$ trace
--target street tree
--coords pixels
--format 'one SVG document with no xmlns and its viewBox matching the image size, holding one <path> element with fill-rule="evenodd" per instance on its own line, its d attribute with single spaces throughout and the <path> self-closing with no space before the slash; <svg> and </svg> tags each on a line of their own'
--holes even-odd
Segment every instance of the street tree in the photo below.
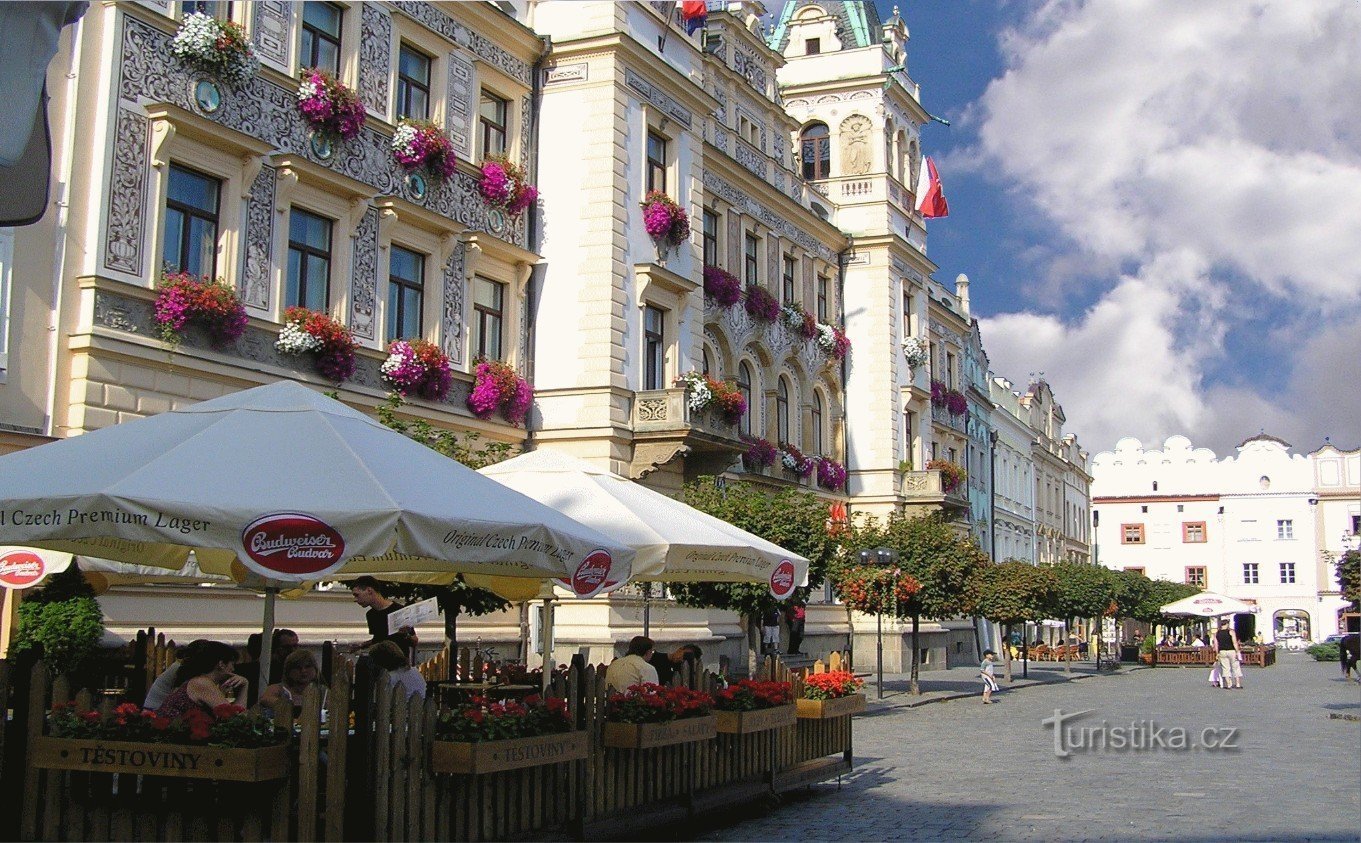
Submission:
<svg viewBox="0 0 1361 843">
<path fill-rule="evenodd" d="M 911 693 L 920 694 L 919 674 L 920 662 L 920 619 L 941 620 L 974 613 L 978 573 L 988 564 L 988 558 L 973 539 L 957 530 L 937 515 L 909 518 L 895 513 L 881 519 L 867 517 L 856 523 L 847 539 L 847 562 L 857 558 L 858 551 L 886 547 L 898 553 L 898 567 L 921 586 L 916 593 L 902 603 L 899 616 L 911 619 Z"/>
<path fill-rule="evenodd" d="M 1051 568 L 1057 582 L 1056 617 L 1062 618 L 1071 625 L 1076 618 L 1100 618 L 1105 615 L 1116 593 L 1115 579 L 1110 570 L 1098 565 L 1079 563 L 1060 563 Z M 1072 654 L 1070 649 L 1065 647 L 1065 671 L 1071 671 Z M 1096 625 L 1095 652 L 1100 652 L 1100 623 Z"/>
<path fill-rule="evenodd" d="M 1361 611 L 1361 550 L 1350 550 L 1343 553 L 1337 564 L 1337 579 L 1343 599 L 1350 602 L 1352 611 Z"/>
<path fill-rule="evenodd" d="M 1038 567 L 1023 561 L 1009 561 L 984 567 L 977 578 L 976 613 L 995 623 L 1002 625 L 1004 630 L 1004 646 L 1005 675 L 1008 682 L 1012 681 L 1012 668 L 1009 645 L 1012 626 L 1030 621 L 1038 621 L 1051 614 L 1056 607 L 1059 588 L 1057 579 L 1051 569 Z"/>
<path fill-rule="evenodd" d="M 685 486 L 681 500 L 689 505 L 809 559 L 809 584 L 799 595 L 806 596 L 807 590 L 822 587 L 829 564 L 839 553 L 840 540 L 828 532 L 829 509 L 825 501 L 806 491 L 790 488 L 771 493 L 744 483 L 718 483 L 716 478 L 706 477 Z M 765 613 L 782 605 L 771 595 L 768 584 L 696 582 L 668 584 L 669 591 L 680 605 L 733 610 L 743 617 L 748 633 L 749 669 L 754 671 L 760 638 L 760 618 Z"/>
</svg>

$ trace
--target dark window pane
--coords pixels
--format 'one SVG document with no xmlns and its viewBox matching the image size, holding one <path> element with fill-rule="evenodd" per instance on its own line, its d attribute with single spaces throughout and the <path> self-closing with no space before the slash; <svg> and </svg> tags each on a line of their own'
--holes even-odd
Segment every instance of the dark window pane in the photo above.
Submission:
<svg viewBox="0 0 1361 843">
<path fill-rule="evenodd" d="M 479 110 L 479 120 L 481 127 L 482 152 L 484 156 L 491 155 L 504 154 L 507 146 L 507 101 L 485 91 L 481 95 Z"/>
<path fill-rule="evenodd" d="M 170 165 L 163 235 L 163 261 L 173 271 L 183 271 L 198 275 L 215 275 L 218 223 L 219 182 L 211 177 L 176 165 Z"/>
<path fill-rule="evenodd" d="M 288 277 L 286 285 L 286 306 L 296 305 L 324 312 L 329 306 L 329 279 L 331 256 L 331 220 L 298 208 L 290 210 L 289 233 Z"/>
</svg>

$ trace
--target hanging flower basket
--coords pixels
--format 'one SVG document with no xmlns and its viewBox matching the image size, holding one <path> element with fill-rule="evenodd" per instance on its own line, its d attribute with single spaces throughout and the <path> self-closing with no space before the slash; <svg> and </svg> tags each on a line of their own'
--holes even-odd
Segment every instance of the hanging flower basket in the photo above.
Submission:
<svg viewBox="0 0 1361 843">
<path fill-rule="evenodd" d="M 474 368 L 475 379 L 473 388 L 467 400 L 468 409 L 476 416 L 484 419 L 499 411 L 504 419 L 517 426 L 523 423 L 533 402 L 533 387 L 509 366 L 503 362 L 482 360 Z"/>
<path fill-rule="evenodd" d="M 907 364 L 914 369 L 924 365 L 929 359 L 929 347 L 925 340 L 915 337 L 908 337 L 903 344 L 904 353 Z"/>
<path fill-rule="evenodd" d="M 746 399 L 734 383 L 716 380 L 699 372 L 691 371 L 677 378 L 674 382 L 674 386 L 687 388 L 687 405 L 692 413 L 697 414 L 710 410 L 715 411 L 726 425 L 737 425 L 748 410 Z"/>
<path fill-rule="evenodd" d="M 393 156 L 399 165 L 409 172 L 421 171 L 438 180 L 448 179 L 456 171 L 457 163 L 452 143 L 441 127 L 429 121 L 404 119 L 399 122 L 391 144 Z"/>
<path fill-rule="evenodd" d="M 676 247 L 687 240 L 690 234 L 690 222 L 687 214 L 674 200 L 662 192 L 654 190 L 648 193 L 642 203 L 644 225 L 647 232 L 663 252 Z"/>
<path fill-rule="evenodd" d="M 47 719 L 48 735 L 36 738 L 31 751 L 32 764 L 37 768 L 140 775 L 255 782 L 287 777 L 290 757 L 285 734 L 275 729 L 271 721 L 251 714 L 236 705 L 220 705 L 210 714 L 197 708 L 172 721 L 127 702 L 105 716 L 96 711 L 77 712 L 71 703 L 55 704 Z"/>
<path fill-rule="evenodd" d="M 852 565 L 835 571 L 832 576 L 834 588 L 840 600 L 851 609 L 869 614 L 879 615 L 884 614 L 895 615 L 899 605 L 913 599 L 921 591 L 921 584 L 916 578 L 898 568 L 869 565 Z"/>
<path fill-rule="evenodd" d="M 843 489 L 847 480 L 847 473 L 845 467 L 835 460 L 825 457 L 820 457 L 817 462 L 817 470 L 818 484 L 822 487 L 833 491 Z"/>
<path fill-rule="evenodd" d="M 316 355 L 315 366 L 318 373 L 333 383 L 342 383 L 354 374 L 356 342 L 348 328 L 325 314 L 294 306 L 287 309 L 284 315 L 285 324 L 275 344 L 275 349 L 284 354 L 297 355 L 310 353 Z"/>
<path fill-rule="evenodd" d="M 546 699 L 536 694 L 521 700 L 491 701 L 483 696 L 474 696 L 465 704 L 443 712 L 436 724 L 436 735 L 431 754 L 431 768 L 435 773 L 484 774 L 578 760 L 587 758 L 588 744 L 586 731 L 574 731 L 566 700 L 552 697 Z"/>
<path fill-rule="evenodd" d="M 817 461 L 813 458 L 805 455 L 795 447 L 787 443 L 781 443 L 779 447 L 781 464 L 786 469 L 794 473 L 801 479 L 805 479 L 813 474 L 817 466 Z"/>
<path fill-rule="evenodd" d="M 968 408 L 967 398 L 960 392 L 956 390 L 949 390 L 946 395 L 945 402 L 946 409 L 951 416 L 961 416 L 967 414 Z"/>
<path fill-rule="evenodd" d="M 226 83 L 238 86 L 243 85 L 253 77 L 259 66 L 249 40 L 241 26 L 233 22 L 219 20 L 206 14 L 196 12 L 186 16 L 170 44 L 170 53 L 185 63 Z"/>
<path fill-rule="evenodd" d="M 199 278 L 186 273 L 172 273 L 164 276 L 157 288 L 153 317 L 163 340 L 174 348 L 182 341 L 185 330 L 192 325 L 199 325 L 207 330 L 214 345 L 223 345 L 233 342 L 243 335 L 248 324 L 248 317 L 234 287 L 222 279 Z"/>
<path fill-rule="evenodd" d="M 760 438 L 743 438 L 748 445 L 747 449 L 741 458 L 745 468 L 749 471 L 758 471 L 773 465 L 778 456 L 778 452 L 775 446 L 767 440 Z"/>
<path fill-rule="evenodd" d="M 753 318 L 763 322 L 772 322 L 780 317 L 780 306 L 773 296 L 763 288 L 757 285 L 747 285 L 745 292 L 745 310 Z"/>
<path fill-rule="evenodd" d="M 818 323 L 817 328 L 817 341 L 819 348 L 830 361 L 839 361 L 845 358 L 851 347 L 850 340 L 841 328 L 825 323 Z"/>
<path fill-rule="evenodd" d="M 366 111 L 356 92 L 325 71 L 316 68 L 303 71 L 297 96 L 299 112 L 305 122 L 317 133 L 332 139 L 346 140 L 358 135 L 366 120 Z"/>
<path fill-rule="evenodd" d="M 951 390 L 948 387 L 944 382 L 937 380 L 931 380 L 931 403 L 934 408 L 945 409 L 948 403 L 948 395 Z"/>
<path fill-rule="evenodd" d="M 717 732 L 731 734 L 747 734 L 794 726 L 796 721 L 792 687 L 790 682 L 743 679 L 721 690 L 714 692 L 714 706 L 717 711 Z"/>
<path fill-rule="evenodd" d="M 490 156 L 482 164 L 479 185 L 479 193 L 488 204 L 502 209 L 511 217 L 515 217 L 534 204 L 539 195 L 536 187 L 530 184 L 522 169 L 504 156 Z"/>
<path fill-rule="evenodd" d="M 819 334 L 819 325 L 814 316 L 810 313 L 797 306 L 786 305 L 781 307 L 780 314 L 780 319 L 782 323 L 793 335 L 803 340 L 812 340 L 817 338 Z"/>
<path fill-rule="evenodd" d="M 704 291 L 706 297 L 723 308 L 728 308 L 740 301 L 742 296 L 742 285 L 738 278 L 720 267 L 710 265 L 706 265 L 704 269 Z"/>
<path fill-rule="evenodd" d="M 392 341 L 388 349 L 389 355 L 380 368 L 380 377 L 391 389 L 404 397 L 416 396 L 433 401 L 442 401 L 447 398 L 452 381 L 452 371 L 449 357 L 433 343 L 422 339 Z"/>
<path fill-rule="evenodd" d="M 942 476 L 942 489 L 947 494 L 952 493 L 963 485 L 967 480 L 967 473 L 965 469 L 948 460 L 942 459 L 934 459 L 927 462 L 926 469 L 940 471 Z"/>
</svg>

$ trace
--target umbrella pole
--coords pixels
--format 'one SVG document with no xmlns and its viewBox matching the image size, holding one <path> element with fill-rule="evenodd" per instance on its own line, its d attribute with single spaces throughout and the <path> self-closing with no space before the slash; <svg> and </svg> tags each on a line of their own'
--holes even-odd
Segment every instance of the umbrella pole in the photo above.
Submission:
<svg viewBox="0 0 1361 843">
<path fill-rule="evenodd" d="M 551 682 L 553 663 L 553 639 L 554 611 L 553 600 L 545 597 L 544 604 L 543 627 L 541 631 L 541 636 L 543 648 L 542 677 L 542 692 L 546 697 Z"/>
<path fill-rule="evenodd" d="M 265 600 L 262 629 L 261 647 L 257 693 L 257 698 L 269 684 L 270 668 L 272 661 L 272 641 L 275 624 L 275 603 L 279 588 L 268 585 L 265 589 Z"/>
<path fill-rule="evenodd" d="M 644 585 L 643 606 L 643 636 L 650 637 L 651 604 L 652 590 L 652 583 L 647 581 Z"/>
</svg>

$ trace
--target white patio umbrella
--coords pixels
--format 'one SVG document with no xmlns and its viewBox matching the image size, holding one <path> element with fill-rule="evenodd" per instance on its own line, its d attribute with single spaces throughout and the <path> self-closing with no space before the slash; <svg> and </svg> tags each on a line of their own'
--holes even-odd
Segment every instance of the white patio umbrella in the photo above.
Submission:
<svg viewBox="0 0 1361 843">
<path fill-rule="evenodd" d="M 588 525 L 636 551 L 632 575 L 633 580 L 675 582 L 745 582 L 766 584 L 777 598 L 784 599 L 807 582 L 808 560 L 744 530 L 595 465 L 551 449 L 541 449 L 483 468 L 482 474 Z M 474 576 L 468 580 L 513 599 L 551 598 L 551 587 L 542 592 L 525 582 Z M 545 645 L 545 680 L 551 671 L 550 655 Z M 546 622 L 551 630 L 551 604 L 546 613 Z M 553 583 L 566 588 L 571 584 L 560 578 Z M 606 589 L 622 584 L 623 580 L 613 580 Z"/>
<path fill-rule="evenodd" d="M 400 434 L 357 411 L 301 385 L 284 381 L 0 457 L 0 541 L 176 570 L 183 568 L 192 549 L 201 572 L 241 581 L 253 573 L 268 584 L 265 627 L 272 626 L 273 597 L 278 587 L 363 574 L 434 584 L 448 584 L 463 572 L 511 577 L 562 577 L 585 596 L 628 576 L 633 550 Z"/>
<path fill-rule="evenodd" d="M 1209 592 L 1203 592 L 1162 606 L 1160 610 L 1163 614 L 1202 617 L 1216 617 L 1233 614 L 1249 614 L 1255 611 L 1254 606 L 1232 598 Z"/>
</svg>

